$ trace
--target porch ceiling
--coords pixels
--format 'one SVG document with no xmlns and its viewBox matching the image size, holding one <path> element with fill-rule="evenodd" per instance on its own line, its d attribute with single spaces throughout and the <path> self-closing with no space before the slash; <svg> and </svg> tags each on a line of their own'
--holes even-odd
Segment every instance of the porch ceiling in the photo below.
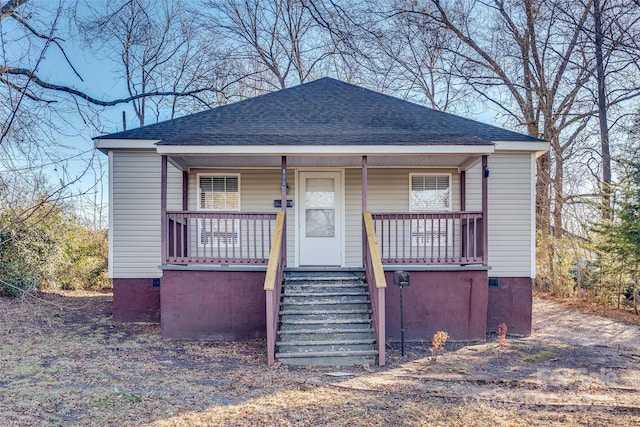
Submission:
<svg viewBox="0 0 640 427">
<path fill-rule="evenodd" d="M 461 170 L 467 169 L 479 162 L 481 155 L 459 154 L 457 155 L 413 155 L 409 156 L 377 155 L 368 155 L 368 167 L 418 167 L 441 168 L 457 168 Z M 255 168 L 260 167 L 279 168 L 281 164 L 281 156 L 268 156 L 264 155 L 248 156 L 219 155 L 213 156 L 202 155 L 196 156 L 188 155 L 170 156 L 169 160 L 181 169 L 186 170 L 193 168 L 207 168 L 244 167 Z M 362 156 L 337 156 L 333 155 L 297 156 L 287 156 L 287 164 L 288 168 L 339 167 L 362 167 Z"/>
</svg>

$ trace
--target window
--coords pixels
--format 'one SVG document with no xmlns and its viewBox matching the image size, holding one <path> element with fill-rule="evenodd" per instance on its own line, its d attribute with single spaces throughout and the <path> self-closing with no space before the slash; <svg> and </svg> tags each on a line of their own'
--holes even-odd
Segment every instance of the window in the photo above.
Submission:
<svg viewBox="0 0 640 427">
<path fill-rule="evenodd" d="M 414 212 L 439 210 L 440 211 L 448 211 L 451 207 L 451 196 L 450 187 L 451 175 L 420 174 L 410 174 L 410 211 Z"/>
<path fill-rule="evenodd" d="M 240 211 L 240 175 L 204 175 L 198 175 L 199 196 L 198 205 L 199 210 Z M 220 213 L 211 218 L 198 218 L 198 225 L 199 235 L 198 241 L 200 246 L 216 249 L 224 247 L 239 246 L 240 222 L 238 218 L 229 218 L 230 214 Z"/>
<path fill-rule="evenodd" d="M 451 193 L 450 189 L 451 175 L 447 174 L 410 174 L 410 212 L 451 211 Z M 413 220 L 411 226 L 411 245 L 426 248 L 441 247 L 449 244 L 453 226 L 451 220 L 440 218 L 428 217 Z"/>
<path fill-rule="evenodd" d="M 232 176 L 220 175 L 199 175 L 199 209 L 204 210 L 240 210 L 240 205 L 239 180 L 239 175 Z"/>
</svg>

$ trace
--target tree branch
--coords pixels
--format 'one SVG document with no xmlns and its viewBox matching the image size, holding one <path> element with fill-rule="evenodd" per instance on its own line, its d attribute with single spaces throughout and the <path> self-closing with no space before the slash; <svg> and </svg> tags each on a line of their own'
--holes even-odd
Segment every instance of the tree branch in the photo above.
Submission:
<svg viewBox="0 0 640 427">
<path fill-rule="evenodd" d="M 93 104 L 101 106 L 114 106 L 119 104 L 126 103 L 142 98 L 154 96 L 193 96 L 202 92 L 211 91 L 217 92 L 216 88 L 200 88 L 188 91 L 181 92 L 169 91 L 155 91 L 136 94 L 129 97 L 107 101 L 95 98 L 81 91 L 68 86 L 54 84 L 41 80 L 35 73 L 28 69 L 11 67 L 0 65 L 0 75 L 20 75 L 29 78 L 31 82 L 45 89 L 71 94 L 72 95 L 85 100 Z M 18 90 L 24 90 L 18 87 Z"/>
<path fill-rule="evenodd" d="M 4 84 L 10 88 L 19 92 L 23 94 L 28 98 L 34 101 L 40 102 L 44 102 L 48 104 L 57 102 L 53 100 L 47 100 L 27 91 L 26 87 L 21 87 L 15 84 L 4 78 L 0 78 L 0 83 Z"/>
<path fill-rule="evenodd" d="M 11 17 L 17 21 L 30 31 L 34 35 L 37 37 L 53 43 L 57 46 L 64 57 L 66 62 L 70 66 L 74 73 L 80 80 L 84 82 L 84 80 L 75 68 L 68 57 L 63 47 L 59 42 L 57 38 L 48 36 L 44 34 L 40 33 L 28 23 L 28 22 L 18 15 L 12 14 Z"/>
<path fill-rule="evenodd" d="M 17 8 L 26 3 L 27 3 L 28 0 L 10 0 L 4 4 L 0 10 L 0 20 L 10 16 L 14 13 Z"/>
</svg>

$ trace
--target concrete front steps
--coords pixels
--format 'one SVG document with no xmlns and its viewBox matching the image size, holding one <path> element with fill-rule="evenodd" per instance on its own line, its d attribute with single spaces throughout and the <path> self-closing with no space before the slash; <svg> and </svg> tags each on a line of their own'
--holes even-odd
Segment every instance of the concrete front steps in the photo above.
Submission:
<svg viewBox="0 0 640 427">
<path fill-rule="evenodd" d="M 295 365 L 333 366 L 366 365 L 374 364 L 377 354 L 371 320 L 370 302 L 366 285 L 361 271 L 326 270 L 318 271 L 290 270 L 286 271 L 280 315 L 276 359 L 284 364 Z"/>
</svg>

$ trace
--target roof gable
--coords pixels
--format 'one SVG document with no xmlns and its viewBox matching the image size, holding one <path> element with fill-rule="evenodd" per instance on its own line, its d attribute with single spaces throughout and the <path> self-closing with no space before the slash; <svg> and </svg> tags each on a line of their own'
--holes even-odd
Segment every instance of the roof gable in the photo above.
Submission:
<svg viewBox="0 0 640 427">
<path fill-rule="evenodd" d="M 102 136 L 98 139 L 131 139 L 160 140 L 159 145 L 424 145 L 485 145 L 497 141 L 520 141 L 529 142 L 542 141 L 536 138 L 433 109 L 330 78 L 323 78 L 318 80 L 201 112 L 127 131 Z"/>
</svg>

